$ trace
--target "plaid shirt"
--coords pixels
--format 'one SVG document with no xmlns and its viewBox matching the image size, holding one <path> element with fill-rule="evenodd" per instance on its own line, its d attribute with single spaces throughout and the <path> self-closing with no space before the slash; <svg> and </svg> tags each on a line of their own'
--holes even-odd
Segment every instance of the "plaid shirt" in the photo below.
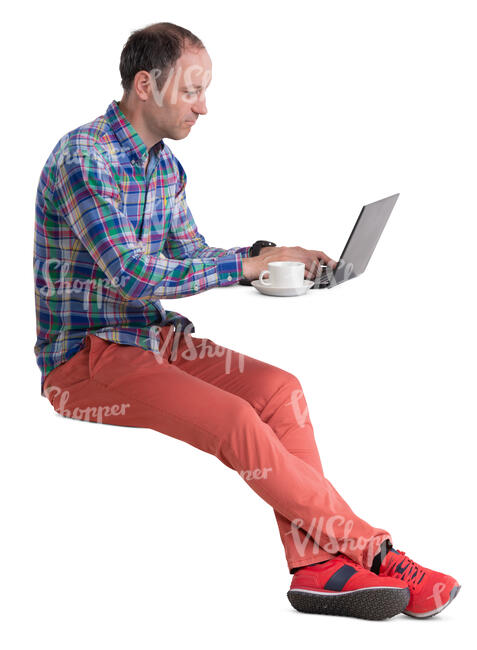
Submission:
<svg viewBox="0 0 477 650">
<path fill-rule="evenodd" d="M 54 368 L 72 357 L 82 346 L 86 334 L 92 332 L 103 339 L 151 350 L 159 350 L 159 327 L 169 325 L 195 332 L 194 323 L 177 312 L 166 310 L 159 299 L 189 296 L 212 288 L 236 284 L 243 277 L 242 257 L 249 255 L 249 247 L 211 248 L 198 230 L 187 204 L 185 189 L 187 177 L 182 166 L 162 140 L 148 150 L 135 129 L 113 101 L 102 116 L 66 134 L 56 145 L 42 170 L 37 191 L 34 254 L 35 298 L 37 321 L 37 339 L 34 349 L 41 372 L 41 393 L 46 375 Z"/>
</svg>

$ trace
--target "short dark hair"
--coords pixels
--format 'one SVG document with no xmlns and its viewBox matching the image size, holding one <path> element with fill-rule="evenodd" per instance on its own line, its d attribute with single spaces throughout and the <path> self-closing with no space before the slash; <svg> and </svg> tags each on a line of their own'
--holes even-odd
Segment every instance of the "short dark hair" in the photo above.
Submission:
<svg viewBox="0 0 477 650">
<path fill-rule="evenodd" d="M 160 92 L 167 79 L 168 74 L 185 49 L 201 49 L 205 47 L 201 40 L 187 29 L 169 22 L 160 22 L 132 32 L 122 50 L 119 67 L 121 78 L 121 83 L 126 94 L 130 92 L 136 73 L 142 70 L 149 72 L 154 69 L 160 70 L 161 74 L 156 78 L 157 88 Z"/>
</svg>

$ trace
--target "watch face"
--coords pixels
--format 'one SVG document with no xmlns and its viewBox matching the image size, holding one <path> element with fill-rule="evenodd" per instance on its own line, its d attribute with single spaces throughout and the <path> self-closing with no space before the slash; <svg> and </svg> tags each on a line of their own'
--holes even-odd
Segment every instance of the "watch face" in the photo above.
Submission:
<svg viewBox="0 0 477 650">
<path fill-rule="evenodd" d="M 259 240 L 253 244 L 252 248 L 251 255 L 254 256 L 258 255 L 261 249 L 265 247 L 273 246 L 277 246 L 276 245 L 275 243 L 264 240 Z"/>
</svg>

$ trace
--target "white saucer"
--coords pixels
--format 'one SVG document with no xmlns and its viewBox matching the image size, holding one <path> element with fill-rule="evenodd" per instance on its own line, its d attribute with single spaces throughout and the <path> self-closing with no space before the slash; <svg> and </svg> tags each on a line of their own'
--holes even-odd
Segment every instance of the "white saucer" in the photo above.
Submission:
<svg viewBox="0 0 477 650">
<path fill-rule="evenodd" d="M 314 280 L 304 280 L 303 286 L 299 287 L 288 287 L 290 288 L 266 285 L 257 280 L 253 280 L 250 284 L 260 292 L 266 295 L 283 297 L 303 295 L 305 293 L 314 285 Z"/>
</svg>

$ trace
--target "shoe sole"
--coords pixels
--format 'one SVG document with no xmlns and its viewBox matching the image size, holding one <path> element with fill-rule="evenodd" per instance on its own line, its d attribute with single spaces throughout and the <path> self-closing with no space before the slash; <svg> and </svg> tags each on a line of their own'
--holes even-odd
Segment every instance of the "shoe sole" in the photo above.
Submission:
<svg viewBox="0 0 477 650">
<path fill-rule="evenodd" d="M 288 599 L 292 606 L 300 612 L 354 617 L 372 620 L 381 620 L 392 617 L 402 612 L 407 607 L 410 597 L 409 588 L 379 587 L 372 588 L 365 588 L 347 592 L 332 592 L 292 589 L 287 592 Z"/>
<path fill-rule="evenodd" d="M 457 595 L 462 585 L 456 585 L 450 592 L 449 600 L 443 605 L 436 609 L 429 612 L 423 613 L 414 613 L 406 611 L 403 611 L 403 613 L 409 616 L 419 618 L 426 618 L 434 616 L 439 613 L 448 606 Z"/>
</svg>

